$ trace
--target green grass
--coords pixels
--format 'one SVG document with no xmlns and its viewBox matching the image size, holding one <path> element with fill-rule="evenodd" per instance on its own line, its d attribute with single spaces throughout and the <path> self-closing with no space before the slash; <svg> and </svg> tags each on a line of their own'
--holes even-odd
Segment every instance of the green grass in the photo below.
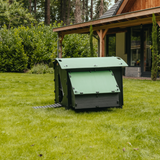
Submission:
<svg viewBox="0 0 160 160">
<path fill-rule="evenodd" d="M 37 75 L 9 73 L 0 73 L 0 159 L 5 160 L 29 160 L 44 159 L 49 160 L 53 159 L 62 160 L 127 160 L 143 160 L 160 159 L 160 93 L 160 81 L 154 82 L 146 80 L 140 80 L 124 79 L 124 105 L 123 109 L 109 109 L 104 111 L 92 112 L 83 112 L 77 113 L 72 110 L 65 110 L 64 108 L 50 109 L 33 109 L 32 106 L 38 106 L 52 104 L 54 103 L 54 90 L 53 75 L 46 74 L 44 75 Z M 41 157 L 37 156 L 40 154 L 44 155 Z M 134 148 L 138 148 L 138 150 L 134 150 Z"/>
</svg>

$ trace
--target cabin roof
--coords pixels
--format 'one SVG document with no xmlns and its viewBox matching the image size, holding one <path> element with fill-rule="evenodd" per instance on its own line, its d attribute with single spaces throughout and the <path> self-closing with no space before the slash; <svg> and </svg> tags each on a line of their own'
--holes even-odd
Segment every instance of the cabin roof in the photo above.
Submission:
<svg viewBox="0 0 160 160">
<path fill-rule="evenodd" d="M 116 14 L 120 7 L 123 1 L 124 0 L 118 0 L 111 8 L 102 15 L 99 19 L 101 19 L 111 17 L 115 15 L 116 15 Z"/>
<path fill-rule="evenodd" d="M 109 32 L 107 33 L 110 33 L 111 29 L 122 29 L 128 27 L 139 25 L 150 24 L 152 23 L 152 16 L 153 12 L 156 16 L 157 23 L 159 21 L 160 21 L 160 6 L 158 7 L 141 10 L 130 12 L 112 16 L 113 17 L 104 18 L 100 19 L 77 24 L 56 28 L 53 29 L 53 32 L 57 32 L 60 34 L 58 35 L 63 35 L 77 33 L 81 33 L 79 34 L 85 33 L 83 34 L 89 33 L 90 26 L 92 25 L 93 29 L 95 32 L 95 34 L 97 30 L 104 29 L 109 29 Z"/>
</svg>

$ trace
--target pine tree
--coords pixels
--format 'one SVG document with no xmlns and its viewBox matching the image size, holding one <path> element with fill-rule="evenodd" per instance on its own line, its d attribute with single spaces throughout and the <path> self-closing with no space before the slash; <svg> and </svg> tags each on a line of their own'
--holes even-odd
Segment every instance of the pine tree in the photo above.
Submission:
<svg viewBox="0 0 160 160">
<path fill-rule="evenodd" d="M 158 41 L 157 37 L 158 33 L 157 32 L 157 27 L 156 18 L 154 14 L 153 13 L 152 20 L 153 25 L 152 28 L 152 64 L 151 75 L 151 79 L 154 81 L 158 80 L 157 79 L 158 65 L 158 48 L 157 39 Z"/>
<path fill-rule="evenodd" d="M 81 14 L 82 16 L 81 9 L 81 0 L 76 0 L 75 7 L 74 17 L 75 19 L 75 23 L 81 23 L 82 21 L 82 19 Z"/>
<path fill-rule="evenodd" d="M 93 0 L 91 0 L 91 17 L 90 17 L 92 21 L 93 17 Z"/>
<path fill-rule="evenodd" d="M 48 25 L 50 24 L 50 0 L 45 0 L 45 24 Z"/>
</svg>

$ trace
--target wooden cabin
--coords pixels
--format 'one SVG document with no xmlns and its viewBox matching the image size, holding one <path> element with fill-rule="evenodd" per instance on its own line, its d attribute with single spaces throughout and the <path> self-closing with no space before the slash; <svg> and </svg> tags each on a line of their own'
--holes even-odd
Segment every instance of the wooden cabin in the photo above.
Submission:
<svg viewBox="0 0 160 160">
<path fill-rule="evenodd" d="M 120 57 L 127 62 L 128 66 L 126 68 L 125 75 L 132 77 L 146 77 L 151 75 L 152 57 L 151 47 L 152 43 L 152 35 L 151 37 L 152 29 L 152 17 L 153 13 L 155 14 L 157 23 L 160 27 L 160 0 L 118 0 L 107 12 L 102 15 L 99 19 L 83 23 L 71 25 L 63 27 L 53 29 L 54 32 L 58 32 L 60 39 L 60 48 L 61 52 L 59 53 L 59 57 L 63 56 L 62 55 L 62 43 L 63 37 L 67 34 L 71 34 L 75 33 L 82 34 L 88 34 L 89 32 L 90 25 L 93 25 L 94 34 L 99 36 L 99 41 L 98 39 L 99 46 L 99 56 L 101 57 L 112 56 L 116 56 Z M 159 49 L 160 52 L 160 46 Z"/>
</svg>

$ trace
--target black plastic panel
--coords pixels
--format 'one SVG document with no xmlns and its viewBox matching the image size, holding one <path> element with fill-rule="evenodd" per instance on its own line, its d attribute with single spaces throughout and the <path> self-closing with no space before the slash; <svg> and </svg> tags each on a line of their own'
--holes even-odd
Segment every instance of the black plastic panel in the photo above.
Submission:
<svg viewBox="0 0 160 160">
<path fill-rule="evenodd" d="M 97 108 L 114 107 L 121 107 L 119 103 L 119 95 L 118 93 L 112 94 L 99 94 L 95 95 L 97 94 L 91 95 L 76 95 L 75 98 L 75 109 L 80 109 L 93 108 Z"/>
</svg>

